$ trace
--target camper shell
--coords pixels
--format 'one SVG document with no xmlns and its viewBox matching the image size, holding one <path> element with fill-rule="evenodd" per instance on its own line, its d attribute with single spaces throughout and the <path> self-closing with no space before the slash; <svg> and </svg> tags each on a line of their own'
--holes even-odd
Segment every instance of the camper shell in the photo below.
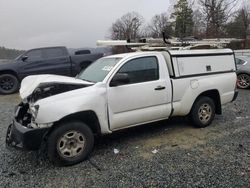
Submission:
<svg viewBox="0 0 250 188">
<path fill-rule="evenodd" d="M 236 71 L 236 66 L 234 52 L 230 49 L 217 49 L 215 50 L 182 50 L 178 51 L 174 50 L 163 51 L 161 52 L 163 55 L 167 64 L 170 76 L 170 77 L 175 78 L 180 78 L 205 75 L 232 72 Z"/>
</svg>

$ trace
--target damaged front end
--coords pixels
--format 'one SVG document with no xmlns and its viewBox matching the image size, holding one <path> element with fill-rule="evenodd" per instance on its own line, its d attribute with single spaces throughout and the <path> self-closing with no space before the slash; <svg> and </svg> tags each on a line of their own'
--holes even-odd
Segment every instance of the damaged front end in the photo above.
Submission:
<svg viewBox="0 0 250 188">
<path fill-rule="evenodd" d="M 82 84 L 78 84 L 60 83 L 45 83 L 47 82 L 39 84 L 37 88 L 35 88 L 31 95 L 28 96 L 27 99 L 30 103 L 34 103 L 39 100 L 45 98 L 62 93 L 74 90 L 83 88 L 89 86 L 90 86 L 90 84 L 86 85 Z"/>
<path fill-rule="evenodd" d="M 29 104 L 27 103 L 20 103 L 17 107 L 15 111 L 15 116 L 11 125 L 8 126 L 6 137 L 6 145 L 11 146 L 28 150 L 35 150 L 39 149 L 45 136 L 49 129 L 49 127 L 39 128 L 34 128 L 34 124 L 33 126 L 34 119 L 29 109 Z"/>
<path fill-rule="evenodd" d="M 36 87 L 30 95 L 23 99 L 23 101 L 16 107 L 12 124 L 8 128 L 6 136 L 6 145 L 29 150 L 38 150 L 43 142 L 45 137 L 50 129 L 54 123 L 46 124 L 36 124 L 36 118 L 39 112 L 39 105 L 35 103 L 42 99 L 73 90 L 83 88 L 91 85 L 89 84 L 85 84 L 63 83 L 41 83 Z"/>
</svg>

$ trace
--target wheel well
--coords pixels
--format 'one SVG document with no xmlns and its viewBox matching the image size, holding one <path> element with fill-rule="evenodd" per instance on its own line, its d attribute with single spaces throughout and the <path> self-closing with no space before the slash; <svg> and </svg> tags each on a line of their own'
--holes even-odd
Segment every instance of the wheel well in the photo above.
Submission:
<svg viewBox="0 0 250 188">
<path fill-rule="evenodd" d="M 244 74 L 250 76 L 250 74 L 249 73 L 241 72 L 236 74 L 238 75 L 237 76 Z"/>
<path fill-rule="evenodd" d="M 16 72 L 11 70 L 2 70 L 1 72 L 0 70 L 0 74 L 9 74 L 14 75 L 20 82 L 20 80 Z"/>
<path fill-rule="evenodd" d="M 210 98 L 214 101 L 215 105 L 215 109 L 216 107 L 215 112 L 217 114 L 222 114 L 222 110 L 221 105 L 220 95 L 218 91 L 219 90 L 208 90 L 210 91 L 206 91 L 200 94 L 197 98 L 197 99 L 203 96 L 209 97 Z"/>
<path fill-rule="evenodd" d="M 85 111 L 83 112 L 79 112 L 72 114 L 69 115 L 63 118 L 56 123 L 55 124 L 55 125 L 53 126 L 58 127 L 56 126 L 62 122 L 68 121 L 66 122 L 73 121 L 79 121 L 84 123 L 88 125 L 94 134 L 101 134 L 101 131 L 99 122 L 98 118 L 95 113 L 96 112 L 90 111 Z"/>
</svg>

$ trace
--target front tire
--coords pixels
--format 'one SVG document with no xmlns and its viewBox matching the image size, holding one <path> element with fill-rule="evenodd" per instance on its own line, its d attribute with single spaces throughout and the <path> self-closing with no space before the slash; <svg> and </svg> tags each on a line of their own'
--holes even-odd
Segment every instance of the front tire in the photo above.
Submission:
<svg viewBox="0 0 250 188">
<path fill-rule="evenodd" d="M 48 138 L 48 154 L 49 158 L 55 165 L 62 166 L 74 165 L 86 159 L 92 150 L 93 149 L 94 141 L 94 137 L 92 132 L 90 128 L 85 124 L 81 122 L 64 122 L 60 124 L 59 124 L 56 129 L 52 131 Z"/>
<path fill-rule="evenodd" d="M 195 102 L 191 111 L 191 118 L 193 123 L 195 127 L 202 128 L 209 126 L 212 122 L 214 118 L 215 114 L 215 106 L 214 102 L 211 98 L 203 96 L 201 97 L 199 97 Z"/>
<path fill-rule="evenodd" d="M 0 93 L 3 94 L 11 94 L 16 92 L 19 88 L 19 82 L 16 76 L 15 76 L 11 74 L 3 74 L 1 75 L 0 76 Z"/>
</svg>

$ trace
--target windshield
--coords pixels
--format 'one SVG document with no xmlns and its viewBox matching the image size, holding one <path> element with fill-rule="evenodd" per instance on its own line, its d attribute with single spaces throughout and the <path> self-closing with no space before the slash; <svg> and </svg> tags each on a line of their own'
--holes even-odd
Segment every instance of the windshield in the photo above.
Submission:
<svg viewBox="0 0 250 188">
<path fill-rule="evenodd" d="M 23 57 L 24 54 L 24 53 L 19 55 L 13 60 L 17 60 L 16 61 L 20 59 L 22 55 Z"/>
<path fill-rule="evenodd" d="M 89 66 L 83 71 L 79 74 L 77 78 L 88 81 L 96 83 L 96 82 L 100 82 L 104 80 L 104 79 L 107 75 L 113 68 L 122 58 L 102 58 L 100 59 L 99 59 Z"/>
</svg>

